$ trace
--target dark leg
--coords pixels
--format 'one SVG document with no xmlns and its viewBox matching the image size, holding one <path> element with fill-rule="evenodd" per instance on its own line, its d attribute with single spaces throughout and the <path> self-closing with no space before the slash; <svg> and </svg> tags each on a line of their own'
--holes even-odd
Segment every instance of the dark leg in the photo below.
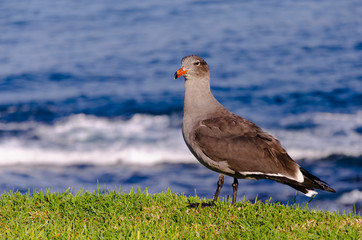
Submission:
<svg viewBox="0 0 362 240">
<path fill-rule="evenodd" d="M 206 203 L 189 203 L 189 207 L 191 207 L 193 208 L 201 206 L 201 208 L 215 206 L 215 203 L 218 199 L 219 194 L 224 182 L 224 175 L 220 173 L 219 178 L 217 185 L 217 188 L 214 196 L 213 201 Z"/>
<path fill-rule="evenodd" d="M 234 178 L 234 181 L 232 185 L 233 189 L 233 200 L 232 202 L 235 206 L 237 193 L 238 186 L 238 182 L 237 178 Z"/>
<path fill-rule="evenodd" d="M 225 175 L 221 174 L 219 176 L 218 184 L 217 182 L 217 187 L 216 191 L 214 195 L 213 202 L 214 204 L 217 201 L 219 194 L 224 182 L 224 176 Z"/>
</svg>

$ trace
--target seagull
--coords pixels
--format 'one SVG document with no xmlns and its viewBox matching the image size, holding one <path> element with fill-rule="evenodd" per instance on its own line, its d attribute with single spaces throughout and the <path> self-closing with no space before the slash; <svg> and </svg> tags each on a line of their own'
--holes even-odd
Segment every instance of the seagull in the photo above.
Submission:
<svg viewBox="0 0 362 240">
<path fill-rule="evenodd" d="M 224 182 L 224 175 L 235 178 L 232 184 L 233 190 L 233 197 L 232 204 L 236 203 L 238 184 L 238 179 L 270 179 L 294 188 L 310 198 L 318 193 L 313 189 L 319 189 L 335 193 L 336 191 L 325 182 L 310 173 L 297 164 L 288 154 L 277 139 L 250 121 L 231 112 L 216 100 L 210 89 L 210 78 L 209 67 L 205 60 L 196 55 L 190 55 L 183 58 L 181 62 L 182 66 L 174 75 L 175 79 L 184 76 L 185 81 L 184 108 L 182 126 L 183 137 L 188 148 L 200 163 L 211 170 L 220 173 L 212 204 L 216 202 Z"/>
</svg>

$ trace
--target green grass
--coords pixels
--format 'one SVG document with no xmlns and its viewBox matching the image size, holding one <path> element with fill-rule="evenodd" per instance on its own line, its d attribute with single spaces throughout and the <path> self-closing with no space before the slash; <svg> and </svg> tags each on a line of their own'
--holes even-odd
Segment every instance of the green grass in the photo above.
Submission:
<svg viewBox="0 0 362 240">
<path fill-rule="evenodd" d="M 71 191 L 60 193 L 49 192 L 36 192 L 32 194 L 11 193 L 5 193 L 0 196 L 0 239 L 133 239 L 330 239 L 361 239 L 362 233 L 362 219 L 359 215 L 351 214 L 347 215 L 322 211 L 310 210 L 306 207 L 301 208 L 295 205 L 288 206 L 277 203 L 254 201 L 238 202 L 235 207 L 225 199 L 212 207 L 200 208 L 189 208 L 189 202 L 207 201 L 196 197 L 188 197 L 170 192 L 151 195 L 138 189 L 129 193 L 118 191 L 95 192 L 91 193 L 80 191 L 74 195 Z"/>
</svg>

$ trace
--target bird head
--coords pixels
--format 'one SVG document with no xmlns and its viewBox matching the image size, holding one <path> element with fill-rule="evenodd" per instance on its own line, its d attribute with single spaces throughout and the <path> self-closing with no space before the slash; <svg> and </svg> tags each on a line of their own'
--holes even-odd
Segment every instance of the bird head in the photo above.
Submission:
<svg viewBox="0 0 362 240">
<path fill-rule="evenodd" d="M 190 78 L 202 78 L 208 75 L 209 75 L 209 69 L 208 65 L 205 60 L 200 57 L 196 55 L 190 55 L 185 57 L 184 57 L 181 62 L 182 66 L 181 68 L 177 70 L 174 76 L 175 79 L 180 78 L 178 77 L 184 76 L 186 80 Z"/>
</svg>

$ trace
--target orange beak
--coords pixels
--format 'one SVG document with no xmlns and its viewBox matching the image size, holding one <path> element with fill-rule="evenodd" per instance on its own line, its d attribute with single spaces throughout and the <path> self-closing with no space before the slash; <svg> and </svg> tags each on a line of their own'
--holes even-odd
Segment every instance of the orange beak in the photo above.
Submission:
<svg viewBox="0 0 362 240">
<path fill-rule="evenodd" d="M 177 70 L 174 76 L 174 79 L 176 79 L 184 75 L 188 72 L 188 70 L 184 70 L 182 66 L 181 68 Z"/>
</svg>

